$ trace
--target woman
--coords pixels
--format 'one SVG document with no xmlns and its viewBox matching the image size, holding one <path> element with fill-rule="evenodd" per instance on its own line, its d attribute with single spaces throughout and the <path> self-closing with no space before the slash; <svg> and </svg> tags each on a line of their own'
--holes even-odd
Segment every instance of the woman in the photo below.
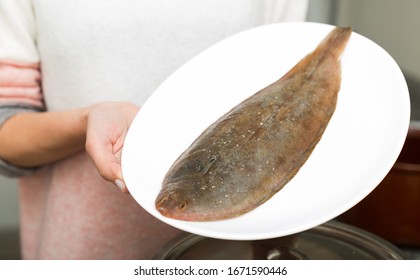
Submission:
<svg viewBox="0 0 420 280">
<path fill-rule="evenodd" d="M 129 0 L 125 1 L 109 0 L 75 1 L 57 0 L 0 0 L 0 164 L 0 169 L 4 175 L 19 177 L 19 188 L 22 256 L 26 259 L 147 259 L 152 257 L 163 244 L 176 235 L 178 231 L 158 221 L 145 212 L 128 193 L 121 174 L 120 157 L 125 135 L 139 108 L 158 85 L 171 73 L 197 53 L 227 36 L 258 25 L 279 21 L 305 19 L 307 0 L 228 0 Z M 125 195 L 118 192 L 116 185 Z"/>
</svg>

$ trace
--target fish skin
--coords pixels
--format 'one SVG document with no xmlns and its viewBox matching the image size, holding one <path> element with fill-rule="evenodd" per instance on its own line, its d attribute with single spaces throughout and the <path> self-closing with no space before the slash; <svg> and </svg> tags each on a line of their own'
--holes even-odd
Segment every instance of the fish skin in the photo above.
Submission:
<svg viewBox="0 0 420 280">
<path fill-rule="evenodd" d="M 162 184 L 162 188 L 155 201 L 156 209 L 163 215 L 170 218 L 189 221 L 211 221 L 231 218 L 241 215 L 254 209 L 269 199 L 291 180 L 306 161 L 319 141 L 335 110 L 341 79 L 341 67 L 339 58 L 352 32 L 351 28 L 336 27 L 325 38 L 314 51 L 305 57 L 294 67 L 280 79 L 240 103 L 206 129 L 174 163 L 167 173 Z"/>
</svg>

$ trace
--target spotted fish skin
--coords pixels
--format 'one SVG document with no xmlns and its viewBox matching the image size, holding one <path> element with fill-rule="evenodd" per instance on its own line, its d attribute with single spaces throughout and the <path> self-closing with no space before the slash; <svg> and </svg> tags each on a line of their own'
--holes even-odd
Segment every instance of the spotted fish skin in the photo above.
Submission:
<svg viewBox="0 0 420 280">
<path fill-rule="evenodd" d="M 170 218 L 189 221 L 211 221 L 231 218 L 241 215 L 254 209 L 269 199 L 291 180 L 308 158 L 319 141 L 335 110 L 337 97 L 341 82 L 341 67 L 339 58 L 352 32 L 351 28 L 335 27 L 314 51 L 305 57 L 294 67 L 280 79 L 243 101 L 207 128 L 174 163 L 167 173 L 162 184 L 162 188 L 155 201 L 156 208 L 161 214 Z"/>
</svg>

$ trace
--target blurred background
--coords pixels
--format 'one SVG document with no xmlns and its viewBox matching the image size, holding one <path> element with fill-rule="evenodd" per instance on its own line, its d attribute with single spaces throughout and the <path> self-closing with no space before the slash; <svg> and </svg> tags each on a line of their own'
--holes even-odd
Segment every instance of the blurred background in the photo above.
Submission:
<svg viewBox="0 0 420 280">
<path fill-rule="evenodd" d="M 397 62 L 405 74 L 410 90 L 412 106 L 412 122 L 409 136 L 411 140 L 410 146 L 406 149 L 404 157 L 400 159 L 399 167 L 392 171 L 381 187 L 353 209 L 338 219 L 364 228 L 390 241 L 409 252 L 411 257 L 417 257 L 415 248 L 420 247 L 420 181 L 418 177 L 420 173 L 419 136 L 417 132 L 420 107 L 417 101 L 420 97 L 420 35 L 418 31 L 420 26 L 420 18 L 418 14 L 420 7 L 420 1 L 412 0 L 310 0 L 307 21 L 327 23 L 343 26 L 352 26 L 355 31 L 369 38 L 384 48 Z M 10 259 L 19 258 L 18 247 L 18 231 L 19 215 L 16 182 L 11 179 L 0 177 L 0 259 Z"/>
</svg>

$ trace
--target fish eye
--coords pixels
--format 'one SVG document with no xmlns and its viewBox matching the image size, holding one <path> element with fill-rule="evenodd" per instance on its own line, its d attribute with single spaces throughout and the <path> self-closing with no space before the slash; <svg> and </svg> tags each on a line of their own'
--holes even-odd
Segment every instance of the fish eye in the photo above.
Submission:
<svg viewBox="0 0 420 280">
<path fill-rule="evenodd" d="M 187 204 L 188 203 L 184 201 L 182 202 L 178 205 L 178 209 L 180 210 L 184 210 L 186 208 Z"/>
</svg>

